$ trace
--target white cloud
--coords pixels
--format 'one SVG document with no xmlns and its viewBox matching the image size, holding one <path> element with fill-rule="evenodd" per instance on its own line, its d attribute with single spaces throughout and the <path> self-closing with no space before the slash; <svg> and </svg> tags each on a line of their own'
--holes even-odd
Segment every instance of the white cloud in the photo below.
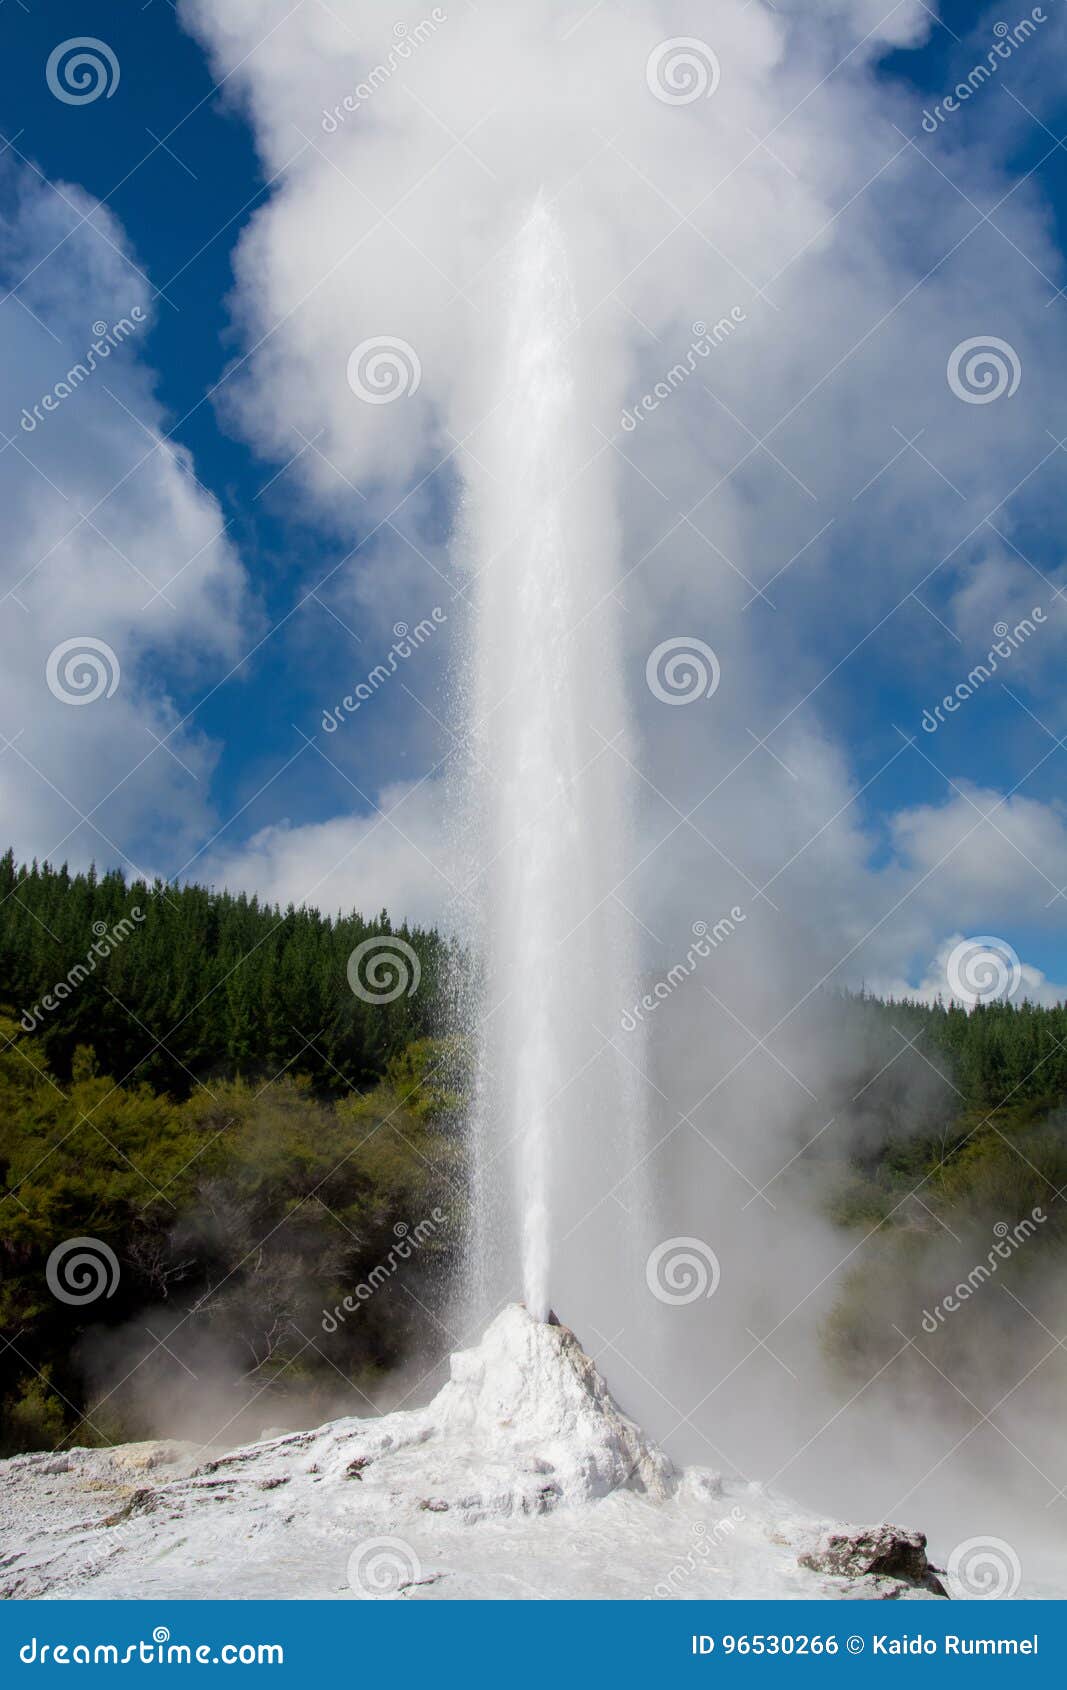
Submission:
<svg viewBox="0 0 1067 1690">
<path fill-rule="evenodd" d="M 659 42 L 694 32 L 690 8 L 658 3 L 589 11 L 566 0 L 456 11 L 402 57 L 386 3 L 312 7 L 287 20 L 284 0 L 185 0 L 181 11 L 248 102 L 261 152 L 281 181 L 239 244 L 237 306 L 251 355 L 225 388 L 228 412 L 263 454 L 281 461 L 318 434 L 291 474 L 334 520 L 371 526 L 392 510 L 417 552 L 387 526 L 330 589 L 388 620 L 417 596 L 466 563 L 462 536 L 448 555 L 439 512 L 476 484 L 492 430 L 496 316 L 508 247 L 526 205 L 542 188 L 554 201 L 569 247 L 582 322 L 573 353 L 592 417 L 587 458 L 614 474 L 629 689 L 639 727 L 640 827 L 622 897 L 666 945 L 697 916 L 745 897 L 767 916 L 745 928 L 754 995 L 774 984 L 787 1002 L 817 978 L 904 977 L 956 927 L 1004 925 L 1020 885 L 1031 914 L 1065 877 L 1058 821 L 1018 796 L 961 844 L 972 811 L 957 794 L 878 828 L 899 757 L 919 758 L 895 740 L 861 777 L 849 763 L 856 722 L 842 712 L 840 683 L 895 641 L 895 680 L 947 690 L 942 631 L 911 593 L 955 619 L 965 642 L 1048 591 L 1011 550 L 1023 507 L 996 508 L 1000 541 L 981 519 L 1021 484 L 1037 498 L 1059 402 L 1048 285 L 1061 263 L 1033 184 L 1012 191 L 991 155 L 921 131 L 921 100 L 875 76 L 871 61 L 888 45 L 916 44 L 935 24 L 926 6 L 828 0 L 815 7 L 723 4 L 702 27 L 722 73 L 712 97 L 672 106 L 650 93 L 645 64 Z M 644 686 L 644 657 L 662 639 L 689 632 L 715 647 L 723 681 L 713 700 L 684 710 L 663 708 Z M 955 346 L 983 332 L 1010 340 L 1023 368 L 1020 392 L 992 406 L 966 405 L 951 392 L 945 371 Z M 404 338 L 418 353 L 418 392 L 385 406 L 361 403 L 345 380 L 351 348 L 375 334 Z M 618 419 L 686 353 L 696 321 L 715 322 L 737 304 L 745 320 L 636 431 L 623 432 Z M 255 855 L 269 884 L 299 853 L 299 827 L 261 838 Z M 416 862 L 405 895 L 429 910 L 441 884 Z M 370 78 L 375 90 L 331 128 L 320 119 Z M 1046 918 L 1062 928 L 1065 899 Z M 575 637 L 596 640 L 595 617 Z"/>
<path fill-rule="evenodd" d="M 10 744 L 0 757 L 0 801 L 18 854 L 105 861 L 170 873 L 174 853 L 198 838 L 210 813 L 205 793 L 216 751 L 193 723 L 184 727 L 163 674 L 203 688 L 239 659 L 249 643 L 244 578 L 216 499 L 197 482 L 190 453 L 161 439 L 167 424 L 145 356 L 154 306 L 116 218 L 74 186 L 47 184 L 29 168 L 7 162 L 0 185 L 5 209 L 0 229 L 0 261 L 10 292 L 0 312 L 7 444 L 0 453 L 0 494 L 7 518 L 0 625 L 0 729 Z M 114 694 L 75 708 L 50 692 L 45 678 L 49 653 L 60 643 L 86 637 L 106 644 L 122 672 Z"/>
<path fill-rule="evenodd" d="M 899 813 L 894 820 L 895 845 L 908 879 L 943 876 L 952 887 L 952 899 L 962 921 L 992 920 L 1006 926 L 1019 921 L 1041 923 L 1052 902 L 1062 904 L 1061 889 L 1067 886 L 1067 829 L 1060 809 L 1018 795 L 1010 796 L 958 781 L 956 794 L 944 804 L 920 806 Z"/>
<path fill-rule="evenodd" d="M 394 921 L 431 924 L 441 918 L 457 880 L 444 824 L 443 795 L 436 783 L 429 781 L 417 786 L 394 784 L 380 794 L 378 813 L 367 816 L 340 816 L 321 824 L 293 825 L 284 820 L 261 830 L 239 848 L 210 853 L 195 871 L 196 877 L 235 890 L 241 889 L 282 906 L 307 904 L 331 913 L 355 910 L 371 919 L 385 907 Z"/>
<path fill-rule="evenodd" d="M 917 982 L 901 979 L 869 981 L 868 986 L 873 993 L 887 997 L 916 999 L 932 1004 L 939 1000 L 945 1003 L 954 1002 L 970 1009 L 983 989 L 991 1001 L 1002 1000 L 1018 1004 L 1026 1001 L 1040 1005 L 1055 1005 L 1067 1001 L 1067 986 L 1053 982 L 1038 968 L 1019 959 L 1017 968 L 1013 968 L 1002 947 L 990 944 L 988 940 L 999 936 L 967 935 L 957 932 L 945 938 Z M 960 956 L 965 970 L 968 957 L 973 970 L 977 958 L 978 973 L 973 976 L 961 971 Z"/>
</svg>

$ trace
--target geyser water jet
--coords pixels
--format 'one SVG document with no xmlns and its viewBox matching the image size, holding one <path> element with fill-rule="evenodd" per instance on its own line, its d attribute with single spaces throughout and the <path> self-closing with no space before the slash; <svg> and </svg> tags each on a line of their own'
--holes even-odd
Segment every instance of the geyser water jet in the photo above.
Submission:
<svg viewBox="0 0 1067 1690">
<path fill-rule="evenodd" d="M 470 777 L 474 795 L 472 838 L 483 855 L 474 881 L 486 974 L 478 1018 L 478 1090 L 474 1134 L 473 1292 L 480 1315 L 518 1295 L 537 1318 L 548 1318 L 550 1293 L 569 1323 L 601 1307 L 597 1287 L 618 1286 L 620 1194 L 640 1157 L 639 1046 L 616 1050 L 620 1014 L 633 974 L 623 881 L 633 862 L 626 790 L 631 765 L 619 656 L 618 550 L 611 456 L 596 422 L 609 403 L 605 382 L 587 360 L 560 224 L 542 198 L 534 205 L 512 246 L 495 343 L 492 412 L 472 449 L 484 474 L 471 489 L 470 520 L 476 582 L 476 628 L 469 705 L 474 717 Z"/>
</svg>

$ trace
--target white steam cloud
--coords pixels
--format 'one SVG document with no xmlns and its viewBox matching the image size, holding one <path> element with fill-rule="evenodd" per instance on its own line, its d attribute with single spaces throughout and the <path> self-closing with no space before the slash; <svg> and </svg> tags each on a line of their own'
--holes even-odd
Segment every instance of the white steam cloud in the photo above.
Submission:
<svg viewBox="0 0 1067 1690">
<path fill-rule="evenodd" d="M 659 1423 L 682 1401 L 729 1461 L 780 1449 L 783 1484 L 815 1481 L 833 1401 L 815 1377 L 814 1327 L 836 1294 L 842 1245 L 779 1178 L 824 1103 L 850 1081 L 831 1025 L 810 1016 L 820 985 L 864 980 L 935 993 L 936 966 L 959 938 L 1032 918 L 1064 931 L 1062 821 L 1049 804 L 1006 790 L 977 790 L 957 775 L 951 725 L 923 743 L 921 712 L 966 677 L 1001 621 L 1043 605 L 1048 625 L 1010 660 L 1060 733 L 1064 709 L 1049 693 L 1064 647 L 1060 565 L 1036 572 L 1021 553 L 1026 515 L 1048 497 L 1061 433 L 1053 296 L 1062 269 L 1036 188 L 1003 177 L 995 149 L 1023 119 L 997 91 L 985 90 L 989 151 L 964 147 L 949 125 L 924 135 L 920 99 L 877 69 L 887 48 L 918 45 L 936 24 L 920 0 L 760 4 L 587 6 L 562 0 L 437 10 L 401 28 L 382 1 L 184 0 L 179 10 L 248 108 L 273 192 L 239 243 L 236 305 L 248 355 L 222 391 L 230 419 L 267 459 L 285 462 L 315 438 L 293 471 L 315 511 L 366 541 L 330 585 L 338 606 L 385 630 L 432 594 L 465 591 L 464 560 L 443 516 L 479 478 L 499 376 L 485 350 L 515 227 L 539 192 L 552 203 L 570 251 L 595 447 L 574 473 L 613 476 L 630 693 L 641 739 L 633 777 L 641 798 L 641 845 L 614 894 L 631 910 L 650 973 L 685 956 L 694 926 L 742 908 L 745 920 L 655 1021 L 653 1073 L 666 1148 L 652 1162 L 679 1237 L 710 1238 L 723 1274 L 714 1298 L 668 1313 L 688 1322 L 687 1360 L 662 1381 L 672 1404 L 643 1403 Z M 886 1480 L 855 1465 L 848 1513 L 890 1507 L 948 1443 L 916 1412 L 905 1448 L 882 1426 Z M 323 832 L 293 828 L 227 860 L 234 875 L 258 873 L 274 850 L 271 885 L 299 899 L 317 875 Z M 946 376 L 956 349 L 980 335 L 1010 344 L 1020 381 L 989 404 L 962 400 Z M 645 683 L 648 654 L 677 639 L 715 652 L 719 684 L 672 708 Z M 857 678 L 917 702 L 867 764 L 851 758 L 869 737 Z M 448 873 L 443 781 L 419 793 L 419 840 L 434 898 Z M 403 350 L 386 404 L 349 379 L 353 351 L 375 340 Z M 896 760 L 927 757 L 933 800 L 895 805 Z M 1038 105 L 1062 31 L 1059 15 L 1025 51 Z M 664 44 L 697 40 L 697 63 L 660 88 Z M 945 625 L 959 637 L 959 672 L 943 673 Z M 337 818 L 338 855 L 368 824 Z M 961 1507 L 956 1482 L 923 1498 Z M 571 635 L 595 643 L 595 614 Z"/>
</svg>

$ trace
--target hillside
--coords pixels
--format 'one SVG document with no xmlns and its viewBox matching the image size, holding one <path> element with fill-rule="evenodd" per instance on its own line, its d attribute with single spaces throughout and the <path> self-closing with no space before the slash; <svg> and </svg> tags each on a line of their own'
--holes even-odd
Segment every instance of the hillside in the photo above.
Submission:
<svg viewBox="0 0 1067 1690">
<path fill-rule="evenodd" d="M 235 1441 L 270 1423 L 303 1427 L 389 1393 L 397 1369 L 435 1340 L 463 1247 L 467 1208 L 463 1121 L 470 1092 L 469 1054 L 454 1025 L 457 985 L 470 963 L 436 932 L 276 907 L 198 887 L 173 888 L 40 866 L 17 869 L 10 852 L 0 863 L 0 1171 L 4 1190 L 0 1293 L 0 1454 L 203 1431 L 207 1419 Z M 943 1293 L 980 1267 L 1035 1314 L 996 1333 L 996 1350 L 1023 1374 L 1055 1319 L 1065 1244 L 1060 1193 L 1067 1185 L 1067 1009 L 999 1004 L 975 1010 L 827 995 L 818 1011 L 851 1061 L 832 1106 L 844 1126 L 831 1155 L 817 1139 L 823 1116 L 795 1123 L 800 1154 L 789 1177 L 855 1252 L 822 1339 L 829 1364 L 862 1380 L 883 1365 L 900 1326 L 917 1339 L 902 1366 L 921 1368 L 925 1310 L 958 1380 L 983 1366 L 994 1300 L 973 1297 L 965 1319 L 944 1321 Z M 380 976 L 359 994 L 348 976 L 353 950 L 399 943 L 417 991 Z"/>
</svg>

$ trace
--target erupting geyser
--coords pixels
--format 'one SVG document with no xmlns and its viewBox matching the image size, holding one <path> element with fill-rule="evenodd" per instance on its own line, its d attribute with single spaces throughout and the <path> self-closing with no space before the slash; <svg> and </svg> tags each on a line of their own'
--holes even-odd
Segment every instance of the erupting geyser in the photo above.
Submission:
<svg viewBox="0 0 1067 1690">
<path fill-rule="evenodd" d="M 618 1259 L 603 1215 L 639 1159 L 637 1047 L 622 1053 L 612 1045 L 633 970 L 629 950 L 630 918 L 618 896 L 633 862 L 625 791 L 631 767 L 619 659 L 618 551 L 611 451 L 596 424 L 608 402 L 603 378 L 584 343 L 560 228 L 549 206 L 538 200 L 513 245 L 497 342 L 492 412 L 472 449 L 486 475 L 471 491 L 471 542 L 477 577 L 477 623 L 469 701 L 474 720 L 471 768 L 476 846 L 482 853 L 476 887 L 487 976 L 479 1012 L 479 1090 L 474 1137 L 473 1292 L 479 1311 L 518 1294 L 537 1318 L 547 1318 L 550 1293 L 576 1322 L 592 1304 L 578 1293 L 617 1282 Z"/>
</svg>

